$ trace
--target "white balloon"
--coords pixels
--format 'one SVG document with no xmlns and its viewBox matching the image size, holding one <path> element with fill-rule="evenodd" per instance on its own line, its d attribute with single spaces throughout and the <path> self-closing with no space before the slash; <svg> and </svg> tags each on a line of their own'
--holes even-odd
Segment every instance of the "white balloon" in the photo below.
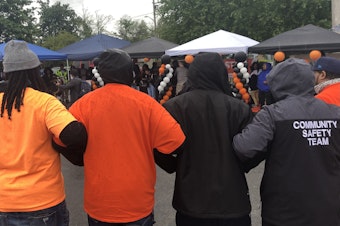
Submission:
<svg viewBox="0 0 340 226">
<path fill-rule="evenodd" d="M 241 62 L 240 61 L 237 65 L 238 68 L 240 69 L 244 67 L 244 64 Z"/>
<path fill-rule="evenodd" d="M 160 86 L 158 86 L 158 91 L 160 92 L 164 90 L 164 87 Z"/>
<path fill-rule="evenodd" d="M 248 79 L 250 78 L 250 74 L 247 72 L 243 74 L 243 78 Z"/>
<path fill-rule="evenodd" d="M 94 74 L 98 72 L 96 68 L 95 68 L 93 69 L 92 70 L 93 75 Z"/>
<path fill-rule="evenodd" d="M 247 78 L 246 81 L 246 83 L 249 83 L 249 78 Z"/>
<path fill-rule="evenodd" d="M 100 74 L 99 73 L 95 73 L 94 75 L 96 78 L 100 77 Z"/>
<path fill-rule="evenodd" d="M 170 78 L 168 77 L 164 77 L 163 81 L 166 83 L 169 83 L 170 82 Z"/>
<path fill-rule="evenodd" d="M 169 69 L 171 68 L 171 65 L 170 64 L 166 64 L 166 68 Z"/>
<path fill-rule="evenodd" d="M 173 74 L 172 73 L 169 73 L 165 76 L 168 77 L 170 80 L 173 76 Z"/>
<path fill-rule="evenodd" d="M 171 67 L 169 70 L 170 73 L 173 73 L 174 71 L 173 67 L 172 69 Z"/>
<path fill-rule="evenodd" d="M 104 86 L 104 82 L 102 81 L 98 83 L 101 85 L 99 86 Z"/>
<path fill-rule="evenodd" d="M 243 74 L 247 73 L 247 68 L 244 67 L 240 69 L 240 72 Z"/>
<path fill-rule="evenodd" d="M 98 77 L 97 80 L 99 82 L 103 81 L 101 77 Z"/>
<path fill-rule="evenodd" d="M 166 87 L 167 84 L 163 81 L 161 83 L 160 81 L 160 86 L 164 87 L 162 88 Z"/>
</svg>

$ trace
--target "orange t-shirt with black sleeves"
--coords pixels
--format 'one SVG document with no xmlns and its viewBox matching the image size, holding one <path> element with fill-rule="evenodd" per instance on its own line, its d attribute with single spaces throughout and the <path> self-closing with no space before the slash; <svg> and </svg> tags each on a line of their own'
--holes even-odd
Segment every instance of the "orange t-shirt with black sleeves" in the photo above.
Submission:
<svg viewBox="0 0 340 226">
<path fill-rule="evenodd" d="M 7 111 L 5 110 L 4 115 L 0 120 L 0 128 L 1 132 L 0 141 L 0 212 L 26 212 L 40 210 L 48 208 L 57 205 L 65 199 L 64 183 L 61 171 L 60 160 L 60 155 L 52 148 L 51 141 L 53 136 L 59 137 L 60 132 L 71 122 L 76 120 L 57 99 L 49 94 L 37 91 L 31 88 L 26 88 L 23 104 L 19 112 L 13 108 L 11 120 L 8 119 Z M 1 101 L 4 93 L 0 93 L 0 99 Z"/>
<path fill-rule="evenodd" d="M 116 84 L 108 84 L 103 87 L 95 90 L 77 101 L 71 106 L 70 111 L 78 120 L 84 123 L 88 133 L 88 142 L 84 157 L 85 180 L 84 197 L 84 204 L 85 210 L 91 217 L 104 222 L 112 222 L 119 223 L 136 221 L 146 216 L 152 212 L 154 205 L 154 198 L 156 174 L 153 152 L 154 147 L 164 153 L 171 153 L 182 144 L 185 138 L 180 126 L 165 109 L 151 97 L 126 85 Z"/>
</svg>

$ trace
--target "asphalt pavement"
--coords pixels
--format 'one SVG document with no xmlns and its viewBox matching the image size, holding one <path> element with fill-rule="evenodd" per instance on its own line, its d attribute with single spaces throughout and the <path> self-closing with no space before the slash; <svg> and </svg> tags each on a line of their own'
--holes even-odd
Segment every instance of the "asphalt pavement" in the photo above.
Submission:
<svg viewBox="0 0 340 226">
<path fill-rule="evenodd" d="M 67 197 L 66 200 L 68 208 L 70 212 L 70 226 L 87 226 L 87 216 L 83 209 L 83 187 L 84 181 L 83 168 L 78 166 L 73 165 L 63 158 L 62 159 L 62 170 L 64 175 L 66 192 Z M 172 199 L 175 174 L 169 174 L 157 167 L 157 178 L 155 200 L 156 198 L 155 209 L 155 222 L 154 226 L 175 226 L 175 212 L 171 204 Z M 259 186 L 263 171 L 264 165 L 263 163 L 253 169 L 246 175 L 248 183 L 252 207 L 251 217 L 252 219 L 252 226 L 261 226 L 261 219 L 260 215 L 261 209 L 259 193 Z"/>
</svg>

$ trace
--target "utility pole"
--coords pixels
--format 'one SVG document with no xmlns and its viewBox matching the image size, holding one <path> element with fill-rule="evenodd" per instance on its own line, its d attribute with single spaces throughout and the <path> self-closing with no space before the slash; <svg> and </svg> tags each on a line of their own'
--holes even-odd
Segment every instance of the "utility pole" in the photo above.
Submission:
<svg viewBox="0 0 340 226">
<path fill-rule="evenodd" d="M 331 1 L 332 17 L 332 28 L 335 32 L 340 33 L 340 1 L 338 0 L 333 0 Z"/>
<path fill-rule="evenodd" d="M 153 5 L 153 15 L 154 29 L 154 35 L 157 36 L 156 34 L 157 32 L 156 31 L 157 27 L 156 16 L 157 4 L 156 6 L 155 0 L 152 1 Z"/>
</svg>

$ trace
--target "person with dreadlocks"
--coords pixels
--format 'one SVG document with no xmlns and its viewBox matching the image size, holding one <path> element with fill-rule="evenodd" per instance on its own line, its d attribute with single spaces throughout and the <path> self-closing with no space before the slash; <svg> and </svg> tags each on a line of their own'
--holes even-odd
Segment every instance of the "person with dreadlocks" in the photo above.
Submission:
<svg viewBox="0 0 340 226">
<path fill-rule="evenodd" d="M 52 138 L 60 145 L 69 147 L 69 152 L 61 153 L 76 164 L 81 165 L 82 161 L 73 161 L 83 155 L 87 141 L 87 135 L 85 127 L 72 116 L 58 99 L 47 93 L 46 87 L 39 71 L 40 62 L 36 54 L 28 49 L 26 42 L 12 40 L 6 44 L 3 62 L 4 69 L 8 82 L 4 92 L 0 93 L 1 105 L 0 129 L 2 133 L 0 137 L 0 216 L 0 225 L 25 226 L 35 225 L 55 226 L 69 226 L 69 216 L 65 201 L 65 194 L 64 183 L 61 168 L 60 155 L 52 146 L 59 147 L 52 142 Z"/>
<path fill-rule="evenodd" d="M 88 217 L 88 225 L 93 226 L 125 225 L 144 226 L 150 226 L 154 223 L 153 218 L 154 198 L 156 175 L 156 171 L 153 153 L 154 147 L 164 153 L 171 153 L 181 145 L 185 138 L 180 126 L 162 106 L 152 97 L 131 87 L 133 80 L 133 65 L 130 56 L 124 51 L 117 49 L 111 49 L 102 53 L 96 61 L 95 77 L 103 86 L 89 93 L 76 101 L 69 110 L 79 121 L 83 122 L 88 132 L 88 142 L 84 157 L 85 186 L 84 191 L 84 207 Z"/>
</svg>

